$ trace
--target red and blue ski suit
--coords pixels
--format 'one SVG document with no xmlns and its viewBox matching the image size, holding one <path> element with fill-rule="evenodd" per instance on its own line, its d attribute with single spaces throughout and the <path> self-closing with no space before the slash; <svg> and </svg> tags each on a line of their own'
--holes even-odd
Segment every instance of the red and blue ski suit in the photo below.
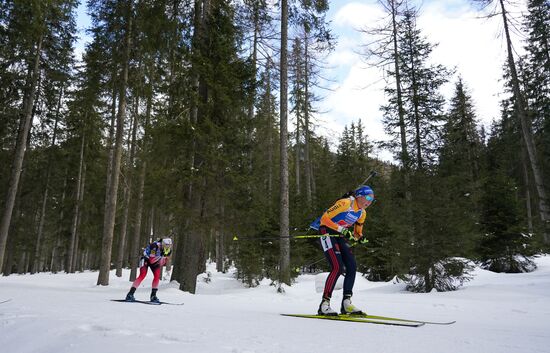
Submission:
<svg viewBox="0 0 550 353">
<path fill-rule="evenodd" d="M 339 276 L 345 272 L 344 285 L 343 284 L 344 296 L 348 295 L 351 296 L 356 274 L 356 261 L 346 240 L 342 237 L 325 237 L 320 238 L 324 253 L 329 263 L 331 270 L 326 280 L 323 294 L 323 298 L 330 299 Z M 347 228 L 354 227 L 354 236 L 357 241 L 362 237 L 363 224 L 366 217 L 366 211 L 358 206 L 354 197 L 350 196 L 339 200 L 311 224 L 311 228 L 319 230 L 321 234 L 339 234 L 342 228 Z"/>
<path fill-rule="evenodd" d="M 172 250 L 168 249 L 166 253 L 161 241 L 155 241 L 148 245 L 143 251 L 142 257 L 140 263 L 140 271 L 139 275 L 133 283 L 132 287 L 138 288 L 141 283 L 145 278 L 149 267 L 153 273 L 152 289 L 158 289 L 160 278 L 161 269 L 166 263 L 168 258 L 171 254 Z"/>
</svg>

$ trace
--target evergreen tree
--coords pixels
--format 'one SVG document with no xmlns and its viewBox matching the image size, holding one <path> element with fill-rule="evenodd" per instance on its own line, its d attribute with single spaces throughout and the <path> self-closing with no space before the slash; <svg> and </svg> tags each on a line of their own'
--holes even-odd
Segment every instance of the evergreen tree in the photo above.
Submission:
<svg viewBox="0 0 550 353">
<path fill-rule="evenodd" d="M 0 96 L 3 102 L 8 104 L 3 108 L 4 114 L 12 123 L 18 120 L 19 124 L 14 150 L 10 176 L 0 226 L 0 268 L 4 263 L 4 255 L 21 175 L 26 150 L 29 144 L 28 137 L 38 103 L 36 98 L 42 92 L 40 84 L 51 82 L 57 72 L 68 65 L 71 47 L 74 40 L 75 29 L 74 18 L 75 1 L 29 1 L 18 2 L 4 1 L 0 4 L 3 14 L 0 19 L 3 23 L 3 48 L 0 53 L 2 64 L 1 74 L 3 83 Z M 39 243 L 35 253 L 40 257 L 41 250 Z M 10 273 L 11 269 L 5 268 L 3 273 Z"/>
<path fill-rule="evenodd" d="M 455 86 L 455 91 L 450 103 L 451 105 L 450 110 L 446 116 L 446 120 L 444 128 L 443 139 L 439 160 L 439 166 L 441 175 L 445 177 L 459 177 L 463 183 L 473 185 L 479 176 L 481 167 L 479 162 L 481 146 L 481 139 L 478 132 L 476 118 L 471 97 L 460 76 Z"/>
<path fill-rule="evenodd" d="M 287 150 L 288 140 L 288 62 L 288 55 L 287 51 L 288 41 L 288 14 L 289 10 L 287 0 L 282 0 L 280 4 L 281 12 L 280 73 L 280 142 L 280 202 L 279 211 L 280 219 L 279 223 L 280 229 L 280 246 L 279 279 L 280 283 L 284 283 L 290 286 L 290 251 L 289 230 L 289 205 L 288 154 Z"/>
<path fill-rule="evenodd" d="M 443 206 L 446 212 L 446 219 L 452 230 L 454 241 L 458 246 L 456 250 L 461 256 L 468 257 L 472 254 L 472 246 L 477 230 L 478 216 L 479 210 L 478 206 L 481 186 L 479 182 L 483 165 L 481 161 L 483 146 L 477 127 L 477 123 L 471 97 L 460 77 L 455 86 L 455 92 L 451 99 L 451 107 L 446 117 L 437 173 L 440 178 L 438 182 L 445 186 L 442 190 L 444 195 L 447 199 Z"/>
<path fill-rule="evenodd" d="M 304 74 L 303 46 L 300 38 L 295 38 L 293 42 L 291 54 L 289 59 L 290 63 L 290 72 L 289 79 L 292 86 L 289 100 L 292 105 L 290 113 L 294 115 L 296 119 L 295 128 L 295 154 L 294 158 L 295 176 L 295 189 L 294 194 L 299 197 L 302 189 L 301 182 L 301 161 L 303 158 L 303 136 L 305 104 L 306 104 Z M 300 198 L 299 202 L 303 202 Z"/>
<path fill-rule="evenodd" d="M 335 167 L 337 171 L 339 183 L 337 190 L 342 194 L 355 188 L 368 174 L 373 168 L 372 162 L 369 157 L 372 147 L 365 133 L 360 119 L 356 122 L 352 122 L 349 128 L 345 126 L 341 137 L 339 143 L 336 156 L 336 163 Z"/>
<path fill-rule="evenodd" d="M 528 7 L 528 13 L 524 20 L 524 28 L 528 36 L 526 42 L 526 52 L 524 70 L 526 76 L 524 85 L 529 115 L 533 123 L 533 129 L 535 141 L 539 154 L 544 181 L 545 186 L 550 185 L 550 53 L 550 3 L 546 0 L 530 0 L 527 5 Z"/>
<path fill-rule="evenodd" d="M 404 195 L 409 203 L 406 207 L 406 213 L 410 218 L 410 203 L 411 199 L 410 188 L 410 173 L 411 165 L 410 152 L 408 148 L 408 137 L 405 124 L 404 87 L 402 81 L 402 63 L 399 57 L 400 27 L 400 21 L 408 1 L 396 0 L 379 1 L 387 17 L 379 28 L 366 28 L 363 32 L 374 37 L 376 39 L 365 45 L 365 59 L 375 67 L 382 68 L 388 81 L 388 86 L 383 90 L 388 98 L 388 103 L 380 108 L 383 113 L 383 122 L 386 133 L 393 138 L 381 145 L 395 153 L 395 157 L 402 166 L 403 176 L 406 191 Z"/>
<path fill-rule="evenodd" d="M 386 130 L 401 139 L 401 155 L 403 166 L 408 165 L 403 170 L 403 185 L 396 189 L 402 191 L 395 194 L 405 198 L 404 206 L 407 212 L 398 211 L 393 218 L 394 228 L 402 230 L 397 233 L 400 238 L 399 244 L 412 244 L 410 248 L 401 248 L 401 253 L 414 276 L 410 278 L 410 289 L 417 291 L 429 291 L 433 288 L 440 290 L 452 289 L 444 279 L 449 272 L 439 270 L 452 254 L 453 247 L 444 248 L 444 223 L 438 223 L 448 215 L 438 214 L 435 204 L 443 204 L 443 199 L 430 201 L 425 198 L 436 193 L 441 197 L 440 190 L 435 190 L 434 171 L 436 164 L 442 126 L 444 99 L 439 91 L 441 86 L 447 79 L 449 72 L 443 66 L 429 64 L 430 55 L 434 46 L 426 40 L 416 26 L 417 11 L 407 7 L 401 14 L 395 42 L 395 70 L 388 73 L 400 83 L 395 87 L 389 85 L 386 89 L 389 101 L 382 109 L 384 116 L 383 122 Z M 390 142 L 391 147 L 397 147 L 396 138 Z M 396 6 L 392 6 L 393 11 L 394 17 L 398 14 Z M 430 184 L 431 191 L 425 187 Z"/>
<path fill-rule="evenodd" d="M 414 230 L 410 225 L 412 221 L 412 191 L 411 179 L 412 173 L 411 152 L 409 147 L 410 137 L 407 129 L 405 103 L 404 99 L 405 93 L 404 89 L 402 60 L 400 58 L 400 51 L 402 32 L 400 25 L 408 1 L 394 0 L 379 1 L 386 16 L 379 28 L 364 29 L 365 33 L 374 36 L 374 40 L 365 46 L 365 56 L 368 62 L 374 66 L 383 69 L 387 81 L 387 85 L 384 90 L 388 102 L 380 107 L 383 115 L 382 121 L 386 134 L 390 137 L 389 141 L 382 143 L 381 147 L 385 148 L 394 153 L 394 157 L 399 163 L 401 167 L 397 173 L 392 173 L 392 180 L 397 183 L 393 186 L 395 202 L 403 208 L 392 214 L 393 227 L 398 230 L 397 234 L 401 237 L 399 243 L 407 244 L 413 236 Z M 405 250 L 404 246 L 401 251 Z"/>
<path fill-rule="evenodd" d="M 534 139 L 532 127 L 532 122 L 528 114 L 528 110 L 524 95 L 522 91 L 515 58 L 510 35 L 510 23 L 511 19 L 507 7 L 510 1 L 504 0 L 473 0 L 485 6 L 496 3 L 502 18 L 507 49 L 507 67 L 509 71 L 512 88 L 519 126 L 521 127 L 521 134 L 525 148 L 530 171 L 538 198 L 538 209 L 541 222 L 544 228 L 544 239 L 547 244 L 550 243 L 550 207 L 548 204 L 548 197 L 540 165 L 539 157 Z"/>
<path fill-rule="evenodd" d="M 528 78 L 525 83 L 526 89 L 526 96 L 530 112 L 532 116 L 534 132 L 537 137 L 542 138 L 550 115 L 550 7 L 550 3 L 546 0 L 530 0 L 528 3 L 528 13 L 525 18 L 524 23 L 525 30 L 528 35 L 525 47 L 527 51 L 526 58 L 526 69 Z M 548 144 L 540 143 L 540 147 L 548 146 Z"/>
<path fill-rule="evenodd" d="M 411 154 L 411 160 L 417 169 L 421 170 L 435 163 L 443 117 L 444 98 L 439 91 L 441 87 L 447 80 L 449 73 L 442 65 L 429 64 L 430 56 L 434 46 L 425 39 L 416 25 L 417 13 L 415 9 L 408 9 L 404 12 L 401 24 L 402 31 L 399 44 L 402 73 L 403 99 L 406 112 L 405 117 L 405 122 L 409 138 L 409 150 L 415 152 Z"/>
<path fill-rule="evenodd" d="M 487 159 L 487 175 L 483 189 L 481 204 L 482 209 L 480 223 L 483 235 L 480 240 L 478 252 L 484 267 L 495 272 L 527 272 L 534 269 L 534 262 L 528 257 L 531 253 L 530 244 L 531 240 L 522 230 L 517 194 L 518 187 L 510 177 L 506 175 L 507 166 L 506 161 L 502 156 L 502 147 L 507 143 L 502 137 L 507 125 L 500 124 L 493 127 L 492 135 L 489 141 Z M 504 124 L 509 119 L 504 118 Z"/>
<path fill-rule="evenodd" d="M 116 117 L 116 131 L 113 149 L 112 160 L 109 160 L 110 166 L 107 178 L 107 190 L 105 204 L 105 214 L 103 226 L 103 235 L 100 268 L 97 285 L 108 285 L 115 223 L 118 191 L 121 164 L 123 139 L 127 105 L 127 92 L 129 65 L 132 42 L 132 24 L 134 16 L 134 5 L 132 0 L 119 2 L 115 4 L 102 4 L 100 1 L 96 2 L 96 6 L 103 6 L 101 5 L 113 6 L 113 12 L 107 14 L 106 18 L 97 17 L 96 22 L 102 21 L 106 24 L 113 24 L 112 20 L 118 15 L 124 19 L 121 31 L 124 43 L 120 57 L 120 61 L 114 63 L 119 65 L 121 71 L 117 73 L 120 83 L 118 97 L 118 105 Z"/>
<path fill-rule="evenodd" d="M 197 84 L 190 101 L 191 111 L 189 122 L 193 130 L 191 140 L 191 175 L 186 171 L 185 179 L 189 186 L 185 192 L 185 207 L 188 216 L 183 230 L 186 234 L 179 241 L 187 244 L 175 259 L 185 265 L 179 274 L 180 288 L 194 293 L 196 286 L 196 276 L 204 271 L 211 234 L 231 232 L 233 229 L 226 229 L 227 219 L 233 219 L 233 213 L 241 208 L 231 202 L 242 202 L 242 198 L 236 199 L 232 197 L 242 191 L 247 192 L 248 181 L 239 182 L 240 176 L 249 176 L 244 171 L 249 166 L 249 157 L 242 153 L 248 135 L 243 122 L 246 117 L 242 109 L 246 102 L 247 88 L 253 80 L 252 71 L 247 63 L 239 56 L 242 35 L 235 23 L 235 7 L 224 1 L 208 1 L 196 8 L 195 24 L 201 27 L 195 28 L 196 34 L 190 56 L 192 66 L 191 75 Z"/>
</svg>

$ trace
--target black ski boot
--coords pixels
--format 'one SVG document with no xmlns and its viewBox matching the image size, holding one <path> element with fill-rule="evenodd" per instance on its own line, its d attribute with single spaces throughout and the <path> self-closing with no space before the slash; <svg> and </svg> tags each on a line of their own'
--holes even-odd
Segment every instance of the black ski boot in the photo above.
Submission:
<svg viewBox="0 0 550 353">
<path fill-rule="evenodd" d="M 158 290 L 158 289 L 153 288 L 151 293 L 150 300 L 150 301 L 154 303 L 159 303 L 160 305 L 160 301 L 156 295 L 156 294 Z"/>
<path fill-rule="evenodd" d="M 131 287 L 131 288 L 127 295 L 125 300 L 129 302 L 131 302 L 135 301 L 134 292 L 135 294 L 136 289 L 135 287 Z"/>
</svg>

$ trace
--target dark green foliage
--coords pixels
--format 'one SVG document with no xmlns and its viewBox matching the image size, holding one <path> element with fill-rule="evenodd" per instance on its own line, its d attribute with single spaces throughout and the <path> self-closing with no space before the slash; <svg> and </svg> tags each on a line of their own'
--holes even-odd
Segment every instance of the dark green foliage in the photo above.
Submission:
<svg viewBox="0 0 550 353">
<path fill-rule="evenodd" d="M 434 289 L 440 292 L 443 292 L 456 290 L 473 278 L 468 274 L 473 270 L 474 265 L 462 259 L 453 258 L 442 260 L 434 264 L 428 269 L 424 275 L 417 275 L 415 274 L 407 276 L 408 283 L 407 285 L 407 289 L 414 292 L 426 292 L 430 289 Z"/>
<path fill-rule="evenodd" d="M 386 180 L 389 175 L 385 175 L 380 178 L 375 178 L 371 184 L 376 196 L 377 201 L 367 209 L 367 217 L 363 232 L 365 237 L 370 241 L 365 245 L 358 246 L 354 251 L 356 255 L 358 264 L 358 270 L 364 273 L 367 278 L 372 281 L 388 281 L 407 270 L 402 251 L 407 246 L 403 242 L 403 237 L 399 236 L 400 232 L 397 226 L 397 221 L 394 217 L 397 212 L 393 213 L 397 205 L 390 200 L 395 200 L 395 194 L 390 181 Z"/>
<path fill-rule="evenodd" d="M 150 239 L 173 234 L 176 241 L 174 278 L 189 289 L 191 280 L 182 274 L 192 267 L 191 276 L 203 271 L 206 261 L 219 261 L 222 272 L 235 266 L 237 278 L 251 288 L 266 279 L 277 281 L 279 274 L 279 152 L 278 72 L 271 47 L 279 39 L 270 32 L 279 25 L 269 3 L 262 0 L 238 2 L 211 0 L 195 13 L 194 2 L 179 0 L 133 1 L 128 85 L 123 93 L 127 98 L 123 160 L 113 255 L 122 246 L 127 260 L 136 258 L 133 241 L 138 250 Z M 533 236 L 529 235 L 527 205 L 536 206 L 531 179 L 523 177 L 522 142 L 514 102 L 508 87 L 502 105 L 502 117 L 494 124 L 488 147 L 476 118 L 471 94 L 459 78 L 447 112 L 440 90 L 450 71 L 430 62 L 434 45 L 416 28 L 416 13 L 399 7 L 398 59 L 405 121 L 405 140 L 411 163 L 404 168 L 395 82 L 389 82 L 382 110 L 391 141 L 385 145 L 397 153 L 400 167 L 374 159 L 376 144 L 366 132 L 372 117 L 361 117 L 344 128 L 342 134 L 324 138 L 317 106 L 323 56 L 335 46 L 326 18 L 328 1 L 293 1 L 291 6 L 293 53 L 289 59 L 290 114 L 297 128 L 288 144 L 290 188 L 290 235 L 306 234 L 309 224 L 346 192 L 354 189 L 374 168 L 380 175 L 369 181 L 378 200 L 368 208 L 364 232 L 369 244 L 353 246 L 360 272 L 373 282 L 406 279 L 411 292 L 452 291 L 470 279 L 473 259 L 492 271 L 515 272 L 534 270 L 531 256 L 538 252 L 541 225 L 535 221 Z M 77 220 L 76 270 L 99 268 L 108 164 L 111 140 L 109 128 L 120 101 L 127 0 L 92 0 L 85 3 L 92 18 L 91 38 L 80 61 L 74 61 L 74 1 L 0 1 L 0 165 L 10 165 L 17 132 L 26 79 L 38 33 L 45 33 L 39 87 L 33 112 L 35 119 L 8 241 L 9 257 L 3 265 L 7 272 L 29 272 L 33 266 L 42 201 L 48 189 L 43 239 L 39 248 L 39 271 L 66 269 L 75 210 L 82 139 L 85 182 Z M 522 82 L 546 180 L 550 166 L 547 54 L 548 1 L 530 0 L 525 21 L 527 54 L 522 61 Z M 317 240 L 291 240 L 291 276 L 329 269 Z M 122 199 L 130 194 L 127 244 L 119 244 L 124 210 Z M 395 80 L 392 49 L 382 54 L 384 63 L 391 63 L 387 78 Z M 131 128 L 134 118 L 137 124 L 133 161 Z M 8 172 L 0 174 L 2 193 L 7 189 Z M 129 184 L 128 195 L 121 191 Z M 140 188 L 142 170 L 144 187 Z"/>
<path fill-rule="evenodd" d="M 19 183 L 19 192 L 12 218 L 11 230 L 13 238 L 7 242 L 12 245 L 19 242 L 26 244 L 5 262 L 8 275 L 14 268 L 21 273 L 28 269 L 41 270 L 49 268 L 48 254 L 43 251 L 40 242 L 49 247 L 57 240 L 54 234 L 59 229 L 55 221 L 57 211 L 51 207 L 52 196 L 59 198 L 62 191 L 63 180 L 62 165 L 65 154 L 60 148 L 60 142 L 66 139 L 64 122 L 67 112 L 65 102 L 70 93 L 69 89 L 74 68 L 73 45 L 76 37 L 75 12 L 77 1 L 0 1 L 1 48 L 0 53 L 0 159 L 5 167 L 0 177 L 0 184 L 4 196 L 13 160 L 17 132 L 24 117 L 25 96 L 31 91 L 32 81 L 36 80 L 31 113 L 38 123 L 31 129 L 27 143 L 26 162 Z M 36 73 L 34 69 L 36 58 L 40 58 Z M 43 210 L 44 199 L 51 203 Z M 3 198 L 1 204 L 3 211 L 5 206 Z"/>
<path fill-rule="evenodd" d="M 361 120 L 356 123 L 352 122 L 349 128 L 345 125 L 340 141 L 337 152 L 335 165 L 336 175 L 341 182 L 341 186 L 338 191 L 342 194 L 348 191 L 355 189 L 368 175 L 373 168 L 374 161 L 368 157 L 372 152 L 372 144 L 368 139 L 368 137 L 364 130 Z"/>
<path fill-rule="evenodd" d="M 539 136 L 548 135 L 545 125 L 547 125 L 550 118 L 550 8 L 550 3 L 546 0 L 530 0 L 528 3 L 528 13 L 524 21 L 524 26 L 528 35 L 526 46 L 527 54 L 525 59 L 526 61 L 524 69 L 526 72 L 525 88 L 530 112 L 532 114 L 533 126 L 535 133 Z M 543 149 L 545 144 L 540 144 Z"/>
<path fill-rule="evenodd" d="M 532 260 L 524 257 L 529 254 L 530 237 L 522 231 L 518 211 L 519 206 L 515 194 L 517 189 L 511 180 L 502 175 L 494 174 L 489 176 L 485 185 L 482 200 L 481 226 L 483 233 L 480 243 L 479 255 L 484 267 L 496 272 L 523 272 L 527 269 L 532 270 Z M 525 263 L 530 264 L 526 268 Z"/>
<path fill-rule="evenodd" d="M 441 86 L 447 81 L 450 72 L 442 65 L 429 64 L 430 56 L 435 45 L 430 43 L 422 35 L 416 25 L 417 15 L 416 10 L 410 9 L 404 13 L 401 25 L 402 31 L 399 45 L 401 54 L 399 58 L 402 70 L 402 83 L 407 134 L 410 142 L 411 162 L 419 169 L 432 165 L 436 160 L 436 155 L 443 116 L 444 98 L 439 91 Z"/>
<path fill-rule="evenodd" d="M 463 249 L 459 256 L 470 257 L 475 236 L 478 232 L 479 204 L 481 186 L 479 181 L 484 165 L 481 158 L 485 149 L 479 133 L 471 98 L 460 77 L 455 87 L 455 93 L 451 100 L 451 107 L 446 117 L 446 121 L 443 132 L 443 141 L 440 151 L 440 162 L 438 167 L 439 183 L 444 196 L 443 207 L 448 224 L 458 242 L 458 249 Z"/>
<path fill-rule="evenodd" d="M 550 53 L 550 2 L 546 0 L 531 0 L 527 2 L 528 12 L 524 20 L 524 28 L 527 35 L 525 48 L 527 52 L 522 66 L 525 94 L 527 100 L 529 117 L 532 122 L 535 141 L 539 154 L 539 158 L 543 174 L 545 187 L 550 186 Z"/>
<path fill-rule="evenodd" d="M 469 234 L 463 231 L 461 225 L 471 220 L 462 218 L 463 216 L 457 210 L 458 206 L 454 202 L 460 197 L 467 197 L 463 194 L 453 195 L 453 189 L 448 189 L 448 185 L 435 175 L 416 174 L 412 184 L 417 186 L 413 191 L 413 208 L 414 232 L 410 240 L 409 251 L 405 251 L 405 256 L 409 262 L 410 274 L 408 284 L 412 291 L 429 292 L 434 289 L 440 291 L 449 290 L 457 280 L 460 284 L 468 275 L 468 266 L 461 267 L 466 271 L 461 273 L 454 273 L 452 277 L 448 276 L 448 272 L 443 270 L 448 262 L 459 262 L 463 260 L 453 258 L 464 255 L 469 245 L 468 238 Z"/>
<path fill-rule="evenodd" d="M 521 272 L 533 270 L 531 259 L 525 257 L 534 254 L 531 245 L 532 239 L 526 232 L 524 223 L 520 214 L 520 205 L 518 197 L 518 186 L 512 178 L 507 176 L 508 164 L 501 158 L 503 146 L 507 145 L 503 140 L 504 134 L 499 134 L 496 125 L 488 147 L 488 162 L 487 175 L 484 183 L 482 196 L 480 201 L 481 211 L 480 215 L 481 237 L 477 251 L 480 260 L 486 268 L 496 272 Z M 503 124 L 508 120 L 503 119 Z"/>
</svg>

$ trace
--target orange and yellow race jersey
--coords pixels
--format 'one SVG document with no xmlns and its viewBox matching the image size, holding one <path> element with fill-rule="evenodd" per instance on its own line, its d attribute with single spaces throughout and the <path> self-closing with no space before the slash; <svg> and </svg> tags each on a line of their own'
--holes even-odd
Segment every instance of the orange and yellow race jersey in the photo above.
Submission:
<svg viewBox="0 0 550 353">
<path fill-rule="evenodd" d="M 310 227 L 318 230 L 320 226 L 325 226 L 334 230 L 338 231 L 339 227 L 348 228 L 354 225 L 354 235 L 357 240 L 362 236 L 362 229 L 366 216 L 366 211 L 358 207 L 354 197 L 350 197 L 348 198 L 340 199 L 331 207 L 323 213 L 323 215 L 312 223 Z"/>
</svg>

